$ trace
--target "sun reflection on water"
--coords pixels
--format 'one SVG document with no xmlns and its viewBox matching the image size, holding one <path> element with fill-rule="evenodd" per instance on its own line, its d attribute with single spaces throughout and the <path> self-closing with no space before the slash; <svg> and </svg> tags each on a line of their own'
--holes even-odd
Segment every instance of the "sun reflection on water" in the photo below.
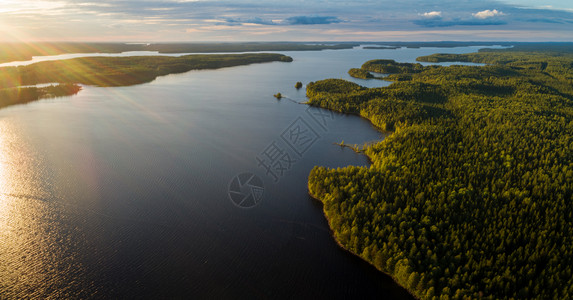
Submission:
<svg viewBox="0 0 573 300">
<path fill-rule="evenodd" d="M 14 223 L 17 223 L 19 211 L 23 207 L 18 199 L 34 196 L 34 170 L 37 165 L 37 161 L 30 152 L 28 148 L 18 134 L 18 129 L 13 122 L 8 119 L 2 119 L 0 122 L 0 231 L 3 235 L 14 228 Z M 4 245 L 8 242 L 4 239 Z"/>
<path fill-rule="evenodd" d="M 15 122 L 8 119 L 0 119 L 0 298 L 41 297 L 48 295 L 55 295 L 53 289 L 57 284 L 60 276 L 57 271 L 60 260 L 58 238 L 54 210 L 40 181 L 42 177 L 42 161 L 33 151 L 22 135 L 22 131 Z"/>
<path fill-rule="evenodd" d="M 7 120 L 0 120 L 0 234 L 4 237 L 12 228 L 11 224 L 13 220 L 14 210 L 13 195 L 17 194 L 17 189 L 20 187 L 25 188 L 25 183 L 18 183 L 16 179 L 18 172 L 17 164 L 19 159 L 20 154 L 14 151 L 17 143 L 12 124 Z M 6 239 L 2 239 L 2 248 L 5 248 L 10 241 Z"/>
<path fill-rule="evenodd" d="M 36 251 L 35 243 L 27 238 L 37 229 L 33 221 L 28 219 L 33 210 L 27 202 L 19 197 L 28 194 L 29 183 L 23 180 L 30 163 L 25 159 L 26 152 L 22 148 L 22 144 L 19 140 L 12 122 L 4 118 L 0 123 L 0 247 L 0 293 L 8 297 L 17 296 L 21 291 L 20 287 L 25 284 L 34 284 L 34 282 L 43 279 L 36 276 L 42 274 L 36 271 L 38 261 L 33 262 L 28 259 L 29 251 Z"/>
</svg>

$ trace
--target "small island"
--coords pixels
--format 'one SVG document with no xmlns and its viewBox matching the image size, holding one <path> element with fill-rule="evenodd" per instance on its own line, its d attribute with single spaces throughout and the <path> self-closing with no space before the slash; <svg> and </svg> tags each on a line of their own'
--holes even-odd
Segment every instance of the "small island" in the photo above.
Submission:
<svg viewBox="0 0 573 300">
<path fill-rule="evenodd" d="M 298 81 L 300 82 L 297 82 L 295 85 L 295 87 L 298 91 L 298 89 L 302 88 L 303 85 L 302 82 Z"/>
<path fill-rule="evenodd" d="M 276 94 L 273 96 L 279 100 L 283 98 L 282 94 L 280 92 Z"/>
<path fill-rule="evenodd" d="M 333 144 L 339 146 L 342 148 L 349 148 L 353 150 L 354 152 L 359 153 L 363 153 L 367 145 L 365 145 L 361 147 L 357 144 L 345 144 L 344 141 L 339 142 L 341 143 L 335 143 Z"/>
<path fill-rule="evenodd" d="M 366 62 L 359 68 L 351 68 L 347 73 L 352 77 L 362 79 L 370 79 L 374 78 L 379 79 L 383 79 L 395 81 L 400 81 L 411 80 L 411 74 L 419 73 L 430 68 L 436 68 L 436 66 L 424 66 L 418 63 L 415 64 L 411 63 L 398 63 L 394 60 L 380 59 L 372 60 Z M 384 77 L 377 77 L 371 74 L 371 72 L 385 74 L 391 74 L 390 76 Z"/>
</svg>

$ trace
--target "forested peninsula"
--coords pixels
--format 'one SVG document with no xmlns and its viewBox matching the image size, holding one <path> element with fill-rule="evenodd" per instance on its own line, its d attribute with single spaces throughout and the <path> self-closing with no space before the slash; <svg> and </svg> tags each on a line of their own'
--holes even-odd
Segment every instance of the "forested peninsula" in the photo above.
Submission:
<svg viewBox="0 0 573 300">
<path fill-rule="evenodd" d="M 170 74 L 186 72 L 192 70 L 213 69 L 258 63 L 279 61 L 286 62 L 291 62 L 293 58 L 281 54 L 263 53 L 251 54 L 199 55 L 190 55 L 178 57 L 158 56 L 110 57 L 87 57 L 63 60 L 41 62 L 25 66 L 0 68 L 0 108 L 15 104 L 25 103 L 43 98 L 71 95 L 77 93 L 80 89 L 79 84 L 98 86 L 125 86 L 139 84 L 153 81 L 156 77 Z M 33 85 L 54 83 L 54 85 L 46 87 L 37 87 Z"/>
<path fill-rule="evenodd" d="M 339 244 L 391 276 L 416 297 L 422 299 L 463 299 L 467 298 L 504 299 L 516 298 L 569 299 L 573 294 L 573 49 L 554 47 L 545 52 L 540 48 L 521 50 L 517 47 L 509 50 L 485 51 L 462 55 L 436 55 L 420 58 L 420 61 L 462 61 L 486 63 L 486 66 L 426 66 L 379 61 L 370 66 L 393 69 L 398 73 L 387 78 L 396 82 L 387 87 L 368 89 L 344 80 L 330 79 L 307 84 L 307 94 L 310 105 L 361 115 L 383 130 L 391 130 L 392 134 L 379 143 L 366 147 L 365 152 L 373 162 L 370 167 L 349 167 L 333 169 L 314 167 L 309 176 L 308 187 L 311 195 L 322 202 L 325 215 Z"/>
</svg>

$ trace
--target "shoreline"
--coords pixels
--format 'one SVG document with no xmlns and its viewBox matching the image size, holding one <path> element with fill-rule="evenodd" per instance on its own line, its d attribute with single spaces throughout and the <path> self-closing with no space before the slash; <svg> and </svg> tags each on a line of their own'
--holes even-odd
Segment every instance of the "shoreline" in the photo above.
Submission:
<svg viewBox="0 0 573 300">
<path fill-rule="evenodd" d="M 329 227 L 330 236 L 340 249 L 347 253 L 352 255 L 371 266 L 379 272 L 392 279 L 393 283 L 402 288 L 407 294 L 411 296 L 412 299 L 419 299 L 407 288 L 399 284 L 394 276 L 378 268 L 371 262 L 365 259 L 359 255 L 344 247 L 339 241 L 336 237 L 333 230 L 332 231 L 331 220 L 327 216 L 324 207 L 324 202 L 312 193 L 307 182 L 307 188 L 308 194 L 312 199 L 320 204 L 322 209 L 322 213 Z"/>
<path fill-rule="evenodd" d="M 81 85 L 64 83 L 62 84 L 55 84 L 44 87 L 16 87 L 0 89 L 0 109 L 12 106 L 26 104 L 37 101 L 71 96 L 78 94 L 82 89 Z"/>
<path fill-rule="evenodd" d="M 567 211 L 554 211 L 554 206 L 568 208 L 571 203 L 565 201 L 571 194 L 570 181 L 566 167 L 571 153 L 553 150 L 567 148 L 565 141 L 571 138 L 567 130 L 570 126 L 572 87 L 564 84 L 571 75 L 572 52 L 563 53 L 550 50 L 516 51 L 497 51 L 460 54 L 431 54 L 428 58 L 442 61 L 461 60 L 489 64 L 482 67 L 426 67 L 408 77 L 407 81 L 376 90 L 365 89 L 347 80 L 330 78 L 309 85 L 307 95 L 315 106 L 360 115 L 394 132 L 387 141 L 368 148 L 366 152 L 374 161 L 370 169 L 353 166 L 342 168 L 314 167 L 308 177 L 309 196 L 323 203 L 323 211 L 337 244 L 392 277 L 398 285 L 420 298 L 447 297 L 517 297 L 553 298 L 566 296 L 568 280 L 563 278 L 571 259 L 565 248 L 558 248 L 562 239 L 572 238 L 566 231 L 537 244 L 524 244 L 518 253 L 514 248 L 500 251 L 499 243 L 512 242 L 518 244 L 522 236 L 529 236 L 539 228 L 554 233 L 556 224 L 567 228 Z M 524 273 L 522 268 L 529 263 L 553 266 L 545 272 L 560 279 L 557 285 L 542 278 L 539 273 Z M 534 256 L 548 247 L 554 248 L 551 260 Z M 539 181 L 532 174 L 552 174 L 551 180 Z M 538 219 L 537 223 L 505 221 L 514 217 L 521 220 Z M 546 111 L 548 116 L 562 116 L 552 118 L 536 114 L 540 110 Z M 498 263 L 481 264 L 485 261 Z"/>
<path fill-rule="evenodd" d="M 36 48 L 26 44 L 9 44 L 7 48 L 5 43 L 0 43 L 0 52 L 4 51 L 0 57 L 0 64 L 16 62 L 28 62 L 32 60 L 36 57 L 81 54 L 115 54 L 120 55 L 126 52 L 156 52 L 161 55 L 174 54 L 179 54 L 183 55 L 192 54 L 233 54 L 263 52 L 302 51 L 313 51 L 336 50 L 350 49 L 360 44 L 353 42 L 340 42 L 332 45 L 324 43 L 319 43 L 311 44 L 304 42 L 250 42 L 228 43 L 215 42 L 205 43 L 125 43 L 118 42 L 116 43 L 94 42 L 39 42 L 34 45 L 45 48 L 50 49 L 50 51 L 39 51 Z"/>
<path fill-rule="evenodd" d="M 276 53 L 253 53 L 249 54 L 218 54 L 190 55 L 178 57 L 160 56 L 92 57 L 74 58 L 70 59 L 40 62 L 20 67 L 0 67 L 0 107 L 4 107 L 36 101 L 47 98 L 76 95 L 81 89 L 80 85 L 103 87 L 115 87 L 137 85 L 151 82 L 160 77 L 172 74 L 184 73 L 194 70 L 213 70 L 223 68 L 273 62 L 293 62 L 292 57 Z M 47 83 L 52 85 L 45 87 L 35 87 Z"/>
<path fill-rule="evenodd" d="M 358 254 L 344 247 L 336 237 L 332 227 L 331 221 L 326 214 L 324 207 L 324 202 L 317 196 L 312 193 L 309 180 L 307 178 L 307 192 L 310 197 L 321 205 L 322 213 L 329 227 L 329 231 L 332 239 L 334 240 L 338 247 L 349 254 L 353 255 L 374 268 L 379 272 L 392 279 L 395 284 L 400 287 L 410 295 L 412 299 L 419 299 L 406 287 L 398 283 L 396 277 L 376 267 L 372 262 L 365 259 Z M 314 106 L 319 108 L 344 114 L 355 115 L 369 122 L 377 131 L 386 135 L 383 140 L 370 142 L 369 146 L 382 142 L 388 137 L 395 133 L 395 131 L 386 131 L 376 125 L 369 119 L 359 113 L 345 113 L 318 106 Z M 374 161 L 366 152 L 366 148 L 359 151 L 353 146 L 340 143 L 332 143 L 343 148 L 349 148 L 358 154 L 366 155 L 370 167 Z M 305 102 L 300 104 L 304 104 L 311 105 Z"/>
</svg>

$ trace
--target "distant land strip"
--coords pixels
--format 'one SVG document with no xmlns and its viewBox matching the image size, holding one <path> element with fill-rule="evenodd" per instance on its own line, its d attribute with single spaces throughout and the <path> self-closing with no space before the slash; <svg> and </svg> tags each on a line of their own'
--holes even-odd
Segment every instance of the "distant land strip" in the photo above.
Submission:
<svg viewBox="0 0 573 300">
<path fill-rule="evenodd" d="M 281 42 L 270 42 L 266 43 L 256 42 L 251 42 L 247 43 L 163 43 L 159 44 L 147 43 L 30 43 L 0 43 L 0 63 L 16 61 L 26 61 L 31 60 L 33 56 L 42 56 L 83 53 L 118 53 L 134 51 L 152 51 L 160 53 L 221 53 L 244 52 L 267 51 L 310 51 L 350 49 L 360 44 L 354 43 L 341 43 L 337 44 Z"/>
<path fill-rule="evenodd" d="M 80 84 L 104 87 L 115 86 L 126 86 L 144 83 L 152 81 L 159 76 L 178 73 L 182 73 L 192 70 L 214 69 L 259 63 L 280 61 L 285 62 L 291 62 L 293 58 L 280 54 L 262 53 L 250 54 L 198 55 L 188 55 L 179 57 L 157 56 L 109 57 L 87 57 L 62 60 L 41 62 L 25 66 L 0 68 L 0 108 L 11 105 L 25 103 L 44 98 L 56 97 L 76 94 L 81 89 Z M 36 84 L 56 83 L 55 85 L 44 87 L 35 87 Z"/>
</svg>

